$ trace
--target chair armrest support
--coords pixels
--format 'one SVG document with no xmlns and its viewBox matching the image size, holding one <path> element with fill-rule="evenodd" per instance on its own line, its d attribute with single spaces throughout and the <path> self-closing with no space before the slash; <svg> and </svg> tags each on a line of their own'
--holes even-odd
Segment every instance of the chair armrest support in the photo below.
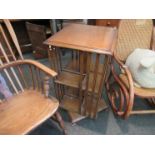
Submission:
<svg viewBox="0 0 155 155">
<path fill-rule="evenodd" d="M 126 86 L 123 82 L 119 75 L 117 74 L 115 70 L 114 63 L 111 63 L 111 74 L 113 78 L 114 82 L 113 83 L 107 82 L 108 83 L 107 86 L 108 96 L 111 103 L 113 109 L 115 113 L 126 118 L 129 116 L 130 112 L 132 109 L 134 101 L 134 85 L 132 76 L 127 66 L 117 58 L 117 57 L 114 53 L 113 60 L 113 61 L 117 61 L 116 62 L 122 70 L 123 69 L 125 75 L 126 75 L 128 82 L 128 87 L 126 87 Z M 119 89 L 118 90 L 114 88 L 115 83 L 117 85 Z M 115 101 L 116 101 L 119 100 L 119 105 L 117 105 Z M 125 98 L 126 100 L 123 99 Z M 125 105 L 126 103 L 126 107 Z M 124 106 L 124 110 L 123 108 Z"/>
<path fill-rule="evenodd" d="M 126 75 L 129 83 L 129 87 L 130 91 L 134 91 L 134 84 L 132 76 L 127 66 L 118 59 L 116 55 L 114 55 L 114 59 L 120 67 L 120 68 L 124 70 L 124 72 Z"/>
<path fill-rule="evenodd" d="M 40 63 L 36 61 L 27 59 L 28 60 L 17 60 L 16 62 L 12 62 L 7 64 L 5 64 L 2 66 L 0 66 L 0 70 L 5 69 L 7 68 L 16 66 L 26 64 L 32 65 L 44 72 L 48 75 L 53 77 L 57 76 L 57 73 L 51 69 Z"/>
</svg>

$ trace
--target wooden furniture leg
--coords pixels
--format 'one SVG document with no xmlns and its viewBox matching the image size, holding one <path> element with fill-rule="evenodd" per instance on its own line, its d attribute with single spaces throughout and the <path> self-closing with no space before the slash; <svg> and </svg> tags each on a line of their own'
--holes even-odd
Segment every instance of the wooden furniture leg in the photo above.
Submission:
<svg viewBox="0 0 155 155">
<path fill-rule="evenodd" d="M 59 125 L 62 129 L 64 134 L 66 135 L 67 133 L 65 127 L 64 122 L 59 112 L 57 111 L 55 114 L 57 122 L 58 120 Z"/>
<path fill-rule="evenodd" d="M 56 117 L 56 121 L 60 124 L 59 125 L 62 129 L 64 134 L 66 134 L 64 123 L 62 118 L 59 112 L 58 111 L 53 115 Z M 49 78 L 47 75 L 44 80 L 44 87 L 45 97 L 48 97 L 49 91 Z"/>
</svg>

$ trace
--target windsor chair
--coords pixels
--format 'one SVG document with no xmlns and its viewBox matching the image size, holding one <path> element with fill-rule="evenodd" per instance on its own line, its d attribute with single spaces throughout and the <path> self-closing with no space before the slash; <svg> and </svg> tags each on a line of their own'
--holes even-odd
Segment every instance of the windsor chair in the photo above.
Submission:
<svg viewBox="0 0 155 155">
<path fill-rule="evenodd" d="M 56 77 L 57 73 L 54 71 L 36 61 L 30 60 L 24 60 L 19 44 L 11 24 L 8 20 L 4 20 L 4 22 L 15 46 L 17 49 L 20 58 L 17 59 L 12 49 L 6 36 L 2 26 L 0 24 L 0 34 L 4 39 L 12 57 L 13 61 L 11 62 L 7 55 L 3 46 L 0 41 L 0 51 L 5 59 L 6 64 L 0 59 L 0 98 L 1 96 L 0 105 L 0 134 L 27 134 L 40 125 L 49 118 L 49 120 L 53 119 L 56 120 L 62 129 L 65 134 L 65 130 L 63 121 L 58 111 L 59 105 L 58 100 L 50 95 L 49 93 L 51 78 Z"/>
<path fill-rule="evenodd" d="M 118 39 L 115 52 L 114 53 L 113 63 L 111 65 L 111 75 L 106 85 L 107 90 L 109 99 L 113 110 L 116 115 L 126 118 L 130 116 L 132 114 L 148 114 L 155 113 L 155 109 L 147 110 L 135 110 L 133 109 L 135 105 L 134 100 L 136 96 L 143 98 L 149 99 L 149 101 L 153 100 L 153 97 L 155 97 L 155 89 L 137 88 L 139 87 L 134 86 L 134 82 L 131 74 L 128 68 L 125 64 L 125 62 L 129 54 L 133 52 L 135 48 L 143 48 L 148 49 L 152 48 L 154 51 L 154 39 L 153 24 L 152 20 L 121 20 L 120 23 L 118 33 Z M 114 67 L 117 63 L 119 67 L 123 72 L 119 74 L 116 73 L 116 67 Z"/>
</svg>

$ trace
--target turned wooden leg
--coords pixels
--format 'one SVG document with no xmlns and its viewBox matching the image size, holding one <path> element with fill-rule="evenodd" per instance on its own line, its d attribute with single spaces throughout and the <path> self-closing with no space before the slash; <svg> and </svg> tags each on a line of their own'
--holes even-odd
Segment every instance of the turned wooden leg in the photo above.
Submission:
<svg viewBox="0 0 155 155">
<path fill-rule="evenodd" d="M 49 78 L 50 80 L 49 76 L 45 76 L 44 81 L 44 94 L 47 99 L 49 95 Z"/>
<path fill-rule="evenodd" d="M 59 112 L 57 111 L 54 115 L 56 120 L 59 124 L 59 125 L 62 129 L 64 134 L 66 134 L 64 123 L 62 118 Z M 44 91 L 45 97 L 47 97 L 48 99 L 49 91 L 49 78 L 47 75 L 44 79 Z"/>
<path fill-rule="evenodd" d="M 67 134 L 65 128 L 64 122 L 59 112 L 58 111 L 55 113 L 56 119 L 58 122 L 63 131 L 64 134 Z"/>
</svg>

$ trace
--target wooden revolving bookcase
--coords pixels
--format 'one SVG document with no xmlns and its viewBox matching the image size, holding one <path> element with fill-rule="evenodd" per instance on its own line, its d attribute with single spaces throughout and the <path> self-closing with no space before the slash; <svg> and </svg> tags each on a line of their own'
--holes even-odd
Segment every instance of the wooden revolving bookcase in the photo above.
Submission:
<svg viewBox="0 0 155 155">
<path fill-rule="evenodd" d="M 71 24 L 64 28 L 53 36 L 44 42 L 49 46 L 48 53 L 52 68 L 53 69 L 58 72 L 58 76 L 55 79 L 55 87 L 57 94 L 59 100 L 63 109 L 67 110 L 71 118 L 71 122 L 74 123 L 86 117 L 95 118 L 97 117 L 97 113 L 107 108 L 107 106 L 102 96 L 103 87 L 109 74 L 109 65 L 113 51 L 114 51 L 117 38 L 117 30 L 114 28 L 103 27 L 97 26 L 93 26 L 78 24 Z M 64 49 L 70 54 L 67 54 L 67 62 L 63 59 L 62 54 Z"/>
</svg>

